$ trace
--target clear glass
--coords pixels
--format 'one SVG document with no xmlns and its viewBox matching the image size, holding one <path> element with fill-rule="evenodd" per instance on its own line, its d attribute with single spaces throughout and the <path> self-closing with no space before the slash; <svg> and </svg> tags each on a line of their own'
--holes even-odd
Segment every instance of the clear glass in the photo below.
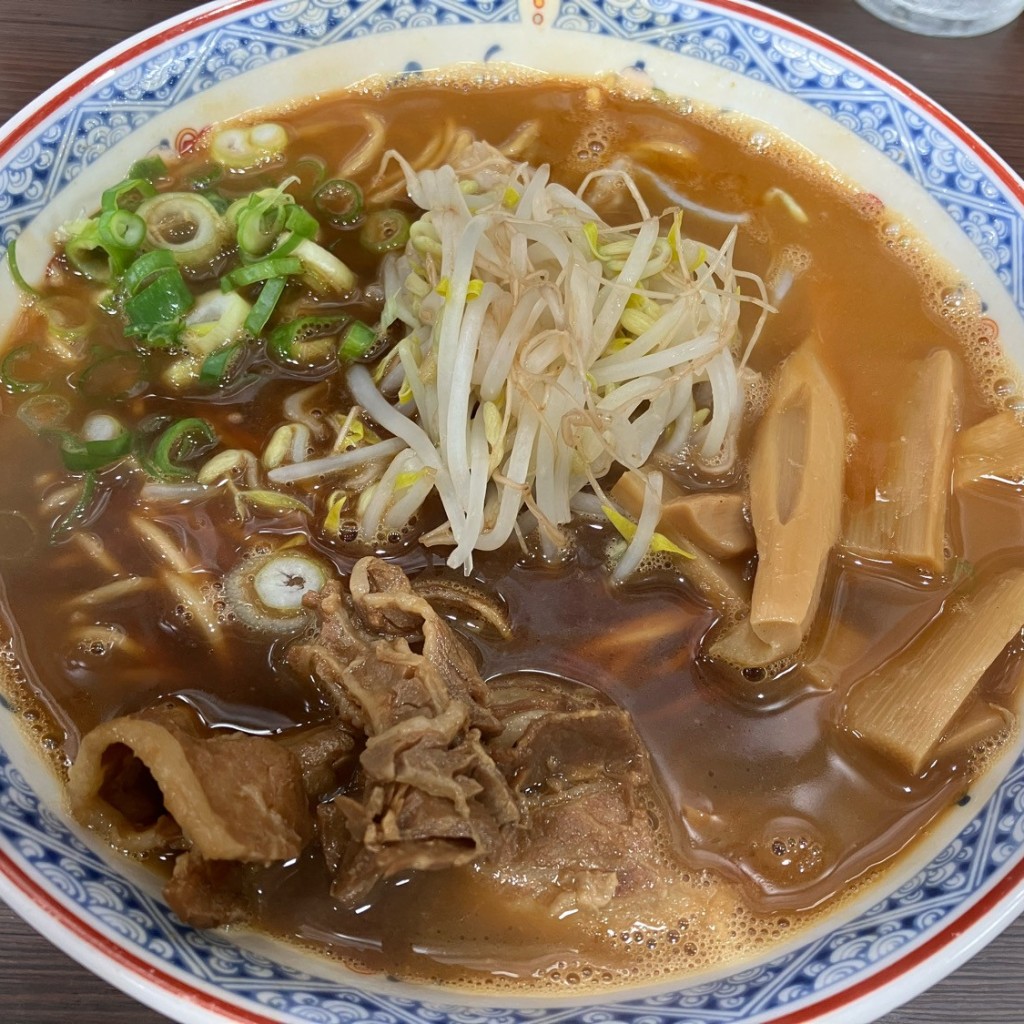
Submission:
<svg viewBox="0 0 1024 1024">
<path fill-rule="evenodd" d="M 862 7 L 890 24 L 902 29 L 927 35 L 952 37 L 973 36 L 993 31 L 1008 24 L 1024 11 L 1024 0 L 856 0 Z"/>
</svg>

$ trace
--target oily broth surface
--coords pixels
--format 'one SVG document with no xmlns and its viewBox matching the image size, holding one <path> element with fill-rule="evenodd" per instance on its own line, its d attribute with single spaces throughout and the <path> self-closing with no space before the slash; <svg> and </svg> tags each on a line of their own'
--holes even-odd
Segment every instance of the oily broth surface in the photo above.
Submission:
<svg viewBox="0 0 1024 1024">
<path fill-rule="evenodd" d="M 900 649 L 940 608 L 952 584 L 849 558 L 833 558 L 822 605 L 877 637 L 871 652 L 842 673 L 832 694 L 795 682 L 790 671 L 747 679 L 696 656 L 715 619 L 678 572 L 663 570 L 614 594 L 599 574 L 614 536 L 600 523 L 578 523 L 576 560 L 561 568 L 538 568 L 507 553 L 479 558 L 474 578 L 508 604 L 516 637 L 507 644 L 469 633 L 485 679 L 537 671 L 594 685 L 630 712 L 657 768 L 667 806 L 651 808 L 664 822 L 664 842 L 682 841 L 688 868 L 673 888 L 674 906 L 631 900 L 612 917 L 584 912 L 560 921 L 534 905 L 498 905 L 485 870 L 472 867 L 388 881 L 358 913 L 333 907 L 318 850 L 266 874 L 260 921 L 268 930 L 367 970 L 467 986 L 541 985 L 563 987 L 639 982 L 725 964 L 757 952 L 824 918 L 853 893 L 966 789 L 977 766 L 969 761 L 933 765 L 921 779 L 910 779 L 830 726 L 853 678 Z M 378 111 L 389 124 L 389 145 L 414 157 L 449 120 L 496 144 L 514 135 L 523 122 L 539 117 L 542 131 L 527 155 L 569 186 L 651 140 L 671 143 L 660 151 L 646 147 L 640 186 L 653 211 L 672 205 L 671 188 L 703 206 L 745 215 L 734 263 L 772 281 L 786 265 L 798 272 L 753 355 L 752 365 L 767 375 L 813 329 L 826 339 L 825 357 L 844 397 L 851 437 L 847 492 L 851 500 L 872 485 L 908 365 L 941 345 L 954 351 L 965 378 L 964 425 L 984 417 L 1008 374 L 994 355 L 993 328 L 872 198 L 846 189 L 760 127 L 573 83 L 471 85 L 408 80 L 400 85 L 320 102 L 288 114 L 292 155 L 318 154 L 334 167 L 360 142 L 363 110 Z M 107 580 L 72 541 L 53 549 L 37 538 L 31 555 L 0 562 L 12 635 L 12 690 L 30 688 L 40 705 L 30 709 L 59 758 L 74 757 L 79 737 L 98 723 L 173 696 L 195 706 L 210 727 L 265 733 L 316 722 L 326 714 L 311 686 L 281 670 L 281 642 L 269 648 L 220 611 L 229 640 L 219 655 L 198 639 L 186 611 L 156 591 L 102 607 L 101 621 L 132 636 L 147 652 L 142 664 L 98 643 L 67 639 L 73 628 L 97 620 L 73 598 Z M 238 520 L 226 495 L 155 515 L 181 542 L 208 593 L 261 533 L 301 533 L 302 520 Z M 952 534 L 960 556 L 970 563 L 1022 563 L 1024 531 L 1005 490 L 988 488 L 956 499 Z M 0 452 L 8 477 L 5 507 L 24 513 L 44 538 L 52 515 L 39 511 L 39 495 L 63 476 L 55 445 L 32 436 L 13 416 L 0 417 Z M 208 417 L 227 445 L 257 449 L 280 418 L 280 401 L 295 383 L 273 382 L 237 403 L 135 397 L 139 409 Z M 118 521 L 135 497 L 125 486 L 91 529 L 125 573 L 150 574 L 152 558 Z M 981 684 L 986 697 L 1009 704 L 1017 659 L 1011 651 Z M 670 615 L 678 626 L 638 650 L 626 626 Z M 409 571 L 441 572 L 442 560 L 407 543 L 391 551 Z M 687 212 L 683 231 L 718 245 L 731 225 Z M 312 540 L 343 573 L 363 552 Z M 372 262 L 341 239 L 337 251 L 360 274 L 372 273 Z M 636 213 L 621 190 L 606 210 L 609 219 L 633 220 Z M 767 192 L 781 187 L 808 216 L 804 224 Z M 343 387 L 332 381 L 327 402 L 347 408 Z M 200 151 L 176 173 L 184 177 L 205 159 Z M 30 336 L 41 324 L 27 315 L 22 328 Z"/>
</svg>

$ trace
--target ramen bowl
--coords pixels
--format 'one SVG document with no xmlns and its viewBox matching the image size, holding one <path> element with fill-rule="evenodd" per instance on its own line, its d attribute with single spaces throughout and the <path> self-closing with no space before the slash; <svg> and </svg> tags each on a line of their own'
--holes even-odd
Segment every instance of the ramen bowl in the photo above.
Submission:
<svg viewBox="0 0 1024 1024">
<path fill-rule="evenodd" d="M 564 75 L 622 73 L 679 96 L 760 119 L 813 152 L 914 226 L 980 295 L 1010 358 L 1024 368 L 1024 209 L 1024 187 L 990 151 L 954 119 L 871 62 L 808 28 L 757 7 L 737 2 L 675 3 L 670 0 L 510 0 L 349 4 L 332 0 L 238 0 L 197 10 L 125 43 L 59 84 L 0 130 L 0 233 L 5 244 L 17 237 L 21 268 L 30 279 L 45 265 L 54 230 L 88 206 L 122 168 L 145 153 L 187 153 L 207 124 L 255 107 L 285 104 L 378 75 L 410 75 L 458 63 L 519 65 Z M 250 933 L 198 932 L 179 923 L 160 898 L 157 878 L 118 857 L 68 819 L 58 784 L 15 710 L 0 708 L 0 895 L 43 934 L 102 977 L 176 1020 L 345 1024 L 355 1020 L 492 1022 L 641 1020 L 649 1024 L 784 1024 L 870 1021 L 946 974 L 1014 918 L 1024 904 L 1024 759 L 1016 743 L 884 878 L 830 918 L 764 958 L 691 979 L 556 999 L 547 995 L 492 998 L 357 974 Z M 1 308 L 12 308 L 15 285 L 6 275 L 0 283 Z"/>
</svg>

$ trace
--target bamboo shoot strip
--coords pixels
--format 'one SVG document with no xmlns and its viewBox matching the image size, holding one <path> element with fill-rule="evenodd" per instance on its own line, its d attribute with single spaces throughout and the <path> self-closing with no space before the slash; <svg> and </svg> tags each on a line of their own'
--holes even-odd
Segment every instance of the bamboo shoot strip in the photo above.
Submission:
<svg viewBox="0 0 1024 1024">
<path fill-rule="evenodd" d="M 1016 569 L 1003 574 L 959 600 L 955 591 L 942 613 L 902 652 L 855 684 L 841 717 L 842 725 L 917 775 L 928 764 L 937 745 L 944 737 L 984 673 L 1007 644 L 1018 634 L 1024 621 L 1024 570 Z"/>
<path fill-rule="evenodd" d="M 955 446 L 953 487 L 959 488 L 977 481 L 987 476 L 1004 478 L 1017 481 L 1024 477 L 1024 427 L 1013 413 L 1006 411 L 994 415 L 959 434 Z"/>
<path fill-rule="evenodd" d="M 727 559 L 753 553 L 755 546 L 753 531 L 746 515 L 748 502 L 745 494 L 738 491 L 710 491 L 687 493 L 666 477 L 663 482 L 662 511 L 657 530 L 670 539 L 677 536 L 697 545 L 715 558 Z M 642 492 L 635 480 L 627 486 L 635 488 L 642 499 Z"/>
<path fill-rule="evenodd" d="M 759 638 L 754 632 L 749 618 L 745 617 L 719 634 L 710 647 L 709 652 L 712 657 L 739 668 L 764 668 L 783 660 L 789 655 L 780 646 L 767 643 Z"/>
<path fill-rule="evenodd" d="M 945 567 L 945 538 L 958 391 L 953 357 L 948 350 L 936 350 L 920 364 L 906 402 L 897 434 L 890 441 L 883 477 L 875 487 L 875 500 L 850 510 L 845 527 L 845 542 L 852 551 L 867 557 L 906 563 L 939 574 Z"/>
<path fill-rule="evenodd" d="M 938 746 L 935 751 L 935 758 L 950 758 L 965 754 L 969 757 L 973 753 L 981 753 L 986 745 L 996 743 L 1010 731 L 1014 722 L 1014 716 L 1010 711 L 995 704 L 979 699 L 961 716 L 946 738 Z"/>
<path fill-rule="evenodd" d="M 703 492 L 675 497 L 663 502 L 659 531 L 669 537 L 671 528 L 688 538 L 714 557 L 726 559 L 753 553 L 755 547 L 754 534 L 745 516 L 746 499 L 743 494 L 736 492 Z"/>
<path fill-rule="evenodd" d="M 692 557 L 680 560 L 679 569 L 698 591 L 711 607 L 732 619 L 745 614 L 749 607 L 748 589 L 739 572 L 722 564 L 694 543 L 692 539 L 679 528 L 679 524 L 661 519 L 656 529 L 672 542 L 687 551 Z M 642 480 L 636 473 L 625 473 L 611 490 L 611 496 L 626 514 L 636 519 L 643 505 L 644 489 Z"/>
<path fill-rule="evenodd" d="M 841 618 L 822 616 L 828 620 L 825 633 L 817 644 L 812 636 L 805 659 L 799 670 L 800 678 L 818 689 L 825 691 L 834 690 L 842 677 L 857 661 L 870 651 L 874 637 Z"/>
<path fill-rule="evenodd" d="M 800 647 L 817 610 L 828 556 L 839 535 L 845 454 L 844 423 L 840 399 L 808 341 L 785 361 L 773 396 L 756 435 L 749 465 L 751 516 L 757 544 L 758 566 L 754 582 L 750 617 L 753 633 L 782 656 L 791 655 Z"/>
</svg>

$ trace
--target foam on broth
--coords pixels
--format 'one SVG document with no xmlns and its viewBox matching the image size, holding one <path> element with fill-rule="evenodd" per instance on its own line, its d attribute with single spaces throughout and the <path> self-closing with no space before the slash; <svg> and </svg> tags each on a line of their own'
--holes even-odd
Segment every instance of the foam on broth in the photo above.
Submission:
<svg viewBox="0 0 1024 1024">
<path fill-rule="evenodd" d="M 717 620 L 672 560 L 649 558 L 642 582 L 612 591 L 600 572 L 617 537 L 608 525 L 582 519 L 575 525 L 576 557 L 561 567 L 538 568 L 507 551 L 478 559 L 473 579 L 502 598 L 516 634 L 508 644 L 467 632 L 486 680 L 538 672 L 595 685 L 630 713 L 656 765 L 665 800 L 649 811 L 661 821 L 666 870 L 675 873 L 671 901 L 632 897 L 605 913 L 578 913 L 562 920 L 529 903 L 500 902 L 485 864 L 390 880 L 357 912 L 332 905 L 325 868 L 316 850 L 266 873 L 259 924 L 274 934 L 366 970 L 472 988 L 574 990 L 611 984 L 638 984 L 720 967 L 764 952 L 834 915 L 955 803 L 1009 735 L 911 777 L 834 727 L 836 710 L 856 676 L 902 648 L 940 609 L 954 582 L 848 556 L 834 556 L 826 582 L 822 608 L 877 637 L 868 656 L 841 669 L 832 693 L 797 682 L 789 664 L 750 675 L 710 661 L 700 651 Z M 415 154 L 447 118 L 496 144 L 536 118 L 542 130 L 525 157 L 573 188 L 587 172 L 640 149 L 648 172 L 637 177 L 653 211 L 672 205 L 674 189 L 695 204 L 744 217 L 735 262 L 774 283 L 792 278 L 751 359 L 763 377 L 748 396 L 753 421 L 766 404 L 773 367 L 814 329 L 826 337 L 829 368 L 841 386 L 850 430 L 847 495 L 870 489 L 907 367 L 936 347 L 950 348 L 964 372 L 963 426 L 1018 403 L 1016 377 L 998 351 L 996 326 L 920 240 L 877 203 L 762 126 L 654 96 L 618 92 L 593 83 L 515 81 L 498 76 L 489 81 L 412 77 L 297 108 L 286 115 L 294 156 L 315 152 L 333 166 L 360 141 L 360 110 L 373 109 L 389 124 L 389 146 Z M 173 696 L 192 705 L 210 726 L 266 734 L 317 722 L 326 711 L 315 694 L 281 669 L 280 647 L 256 641 L 237 626 L 215 590 L 217 580 L 259 532 L 300 533 L 297 519 L 236 521 L 226 496 L 158 513 L 161 524 L 183 539 L 209 579 L 207 594 L 229 632 L 229 658 L 217 660 L 194 636 L 186 610 L 150 593 L 105 607 L 102 618 L 146 649 L 144 663 L 127 661 L 101 643 L 76 643 L 61 630 L 91 621 L 72 598 L 99 583 L 96 566 L 71 541 L 53 549 L 41 542 L 51 512 L 40 508 L 40 494 L 55 488 L 63 470 L 53 446 L 7 414 L 0 418 L 0 454 L 8 479 L 4 503 L 37 529 L 31 557 L 11 557 L 0 564 L 11 636 L 2 663 L 6 691 L 60 769 L 74 756 L 79 737 L 98 723 Z M 950 538 L 962 563 L 1021 565 L 1024 559 L 1018 488 L 994 485 L 957 495 Z M 206 415 L 228 445 L 259 449 L 293 383 L 281 379 L 238 407 L 177 398 L 176 415 Z M 90 530 L 125 572 L 146 573 L 147 557 L 135 537 L 115 525 L 135 499 L 126 484 Z M 1009 650 L 980 684 L 986 698 L 1013 709 L 1021 651 Z M 607 640 L 630 623 L 669 615 L 678 626 L 638 648 L 624 631 L 620 650 Z M 443 574 L 443 561 L 404 538 L 386 551 L 409 570 Z M 690 210 L 685 230 L 720 243 L 731 223 Z M 311 544 L 344 572 L 363 551 L 313 535 Z M 677 479 L 689 487 L 718 487 L 722 482 L 680 464 Z M 359 274 L 373 273 L 373 262 L 353 249 L 339 250 Z M 164 409 L 168 401 L 143 395 L 127 402 L 132 411 Z M 631 215 L 624 193 L 609 200 L 609 220 Z M 201 150 L 171 172 L 182 179 L 206 161 Z M 781 189 L 808 218 L 802 223 L 785 201 L 765 200 L 770 189 Z M 27 314 L 17 331 L 31 338 L 42 326 Z M 334 381 L 329 396 L 344 406 L 344 385 Z M 811 644 L 829 627 L 821 614 Z"/>
</svg>

